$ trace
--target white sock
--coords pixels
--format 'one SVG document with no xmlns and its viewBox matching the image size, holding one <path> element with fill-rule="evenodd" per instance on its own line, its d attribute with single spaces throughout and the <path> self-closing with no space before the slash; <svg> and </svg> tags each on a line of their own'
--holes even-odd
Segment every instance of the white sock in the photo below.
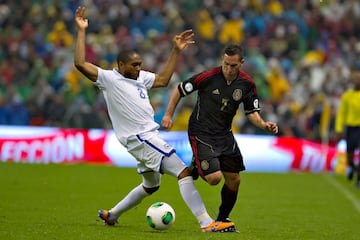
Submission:
<svg viewBox="0 0 360 240">
<path fill-rule="evenodd" d="M 127 194 L 117 205 L 113 207 L 110 211 L 113 216 L 117 218 L 123 213 L 133 207 L 137 205 L 146 197 L 150 195 L 151 194 L 146 193 L 141 183 L 140 185 L 136 187 Z"/>
<path fill-rule="evenodd" d="M 195 187 L 193 180 L 191 176 L 190 176 L 183 178 L 178 181 L 179 186 L 181 195 L 190 210 L 197 219 L 201 227 L 204 227 L 210 224 L 213 220 L 209 215 L 201 198 L 199 193 Z"/>
</svg>

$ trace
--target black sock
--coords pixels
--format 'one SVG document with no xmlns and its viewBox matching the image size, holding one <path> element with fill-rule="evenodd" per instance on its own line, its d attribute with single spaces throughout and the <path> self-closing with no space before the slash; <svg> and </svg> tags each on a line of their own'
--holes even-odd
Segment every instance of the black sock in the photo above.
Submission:
<svg viewBox="0 0 360 240">
<path fill-rule="evenodd" d="M 230 213 L 234 206 L 236 202 L 237 198 L 238 191 L 232 191 L 224 184 L 221 191 L 221 204 L 219 208 L 219 214 L 216 220 L 219 221 L 225 221 L 227 217 L 228 218 Z"/>
</svg>

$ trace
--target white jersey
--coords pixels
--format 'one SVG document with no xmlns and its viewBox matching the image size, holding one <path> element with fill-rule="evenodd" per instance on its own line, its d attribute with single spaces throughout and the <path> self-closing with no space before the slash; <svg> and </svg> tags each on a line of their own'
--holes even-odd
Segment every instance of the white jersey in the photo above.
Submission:
<svg viewBox="0 0 360 240">
<path fill-rule="evenodd" d="M 125 78 L 124 76 L 119 73 L 117 69 L 109 70 L 98 68 L 98 78 L 95 84 L 103 92 L 109 114 L 116 136 L 122 144 L 126 144 L 127 138 L 134 135 L 144 133 L 158 129 L 159 125 L 154 120 L 154 111 L 149 99 L 148 92 L 147 90 L 151 88 L 155 80 L 155 75 L 154 73 L 141 70 L 137 80 Z"/>
</svg>

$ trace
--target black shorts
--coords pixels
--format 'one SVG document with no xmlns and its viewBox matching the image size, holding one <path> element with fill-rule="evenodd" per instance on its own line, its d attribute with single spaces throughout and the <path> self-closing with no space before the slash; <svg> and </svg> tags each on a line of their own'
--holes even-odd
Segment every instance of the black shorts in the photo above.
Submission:
<svg viewBox="0 0 360 240">
<path fill-rule="evenodd" d="M 346 130 L 346 136 L 347 148 L 347 152 L 352 152 L 356 149 L 360 148 L 360 127 L 347 127 Z"/>
<path fill-rule="evenodd" d="M 238 173 L 245 170 L 243 158 L 237 143 L 232 133 L 229 133 L 228 135 L 220 137 L 198 136 L 193 136 L 189 135 L 189 138 L 196 166 L 198 167 L 198 171 L 201 176 L 205 176 L 212 173 L 220 170 L 224 172 Z"/>
</svg>

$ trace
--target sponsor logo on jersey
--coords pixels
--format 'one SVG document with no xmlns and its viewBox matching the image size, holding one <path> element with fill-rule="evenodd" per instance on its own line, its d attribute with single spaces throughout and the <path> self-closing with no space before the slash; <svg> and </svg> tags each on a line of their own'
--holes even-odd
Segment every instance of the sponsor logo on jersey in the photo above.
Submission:
<svg viewBox="0 0 360 240">
<path fill-rule="evenodd" d="M 241 99 L 242 95 L 242 90 L 240 89 L 235 89 L 232 96 L 234 97 L 232 98 L 236 101 L 239 101 Z"/>
<path fill-rule="evenodd" d="M 219 89 L 216 89 L 211 92 L 215 95 L 219 95 L 220 93 Z"/>
</svg>

